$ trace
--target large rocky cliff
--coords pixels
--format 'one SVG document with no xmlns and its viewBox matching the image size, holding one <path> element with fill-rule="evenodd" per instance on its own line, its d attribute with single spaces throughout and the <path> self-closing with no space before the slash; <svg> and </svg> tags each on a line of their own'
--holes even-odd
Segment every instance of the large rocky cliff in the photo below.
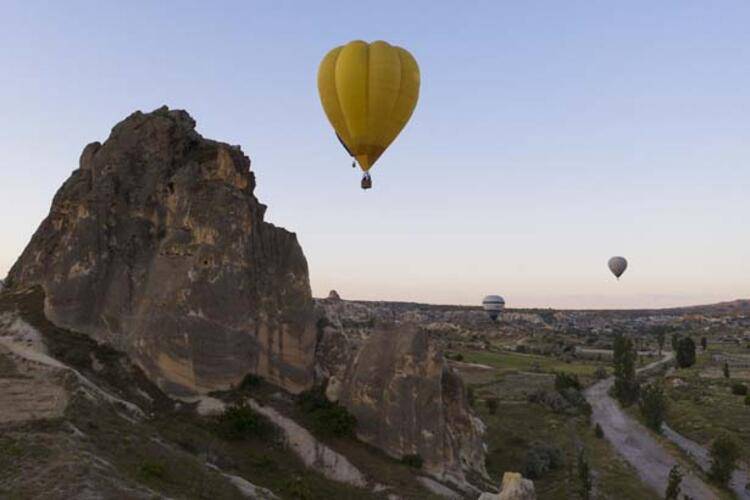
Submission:
<svg viewBox="0 0 750 500">
<path fill-rule="evenodd" d="M 195 131 L 195 122 L 186 112 L 164 108 L 148 113 L 136 112 L 114 127 L 106 142 L 88 144 L 81 155 L 79 166 L 56 194 L 49 214 L 11 270 L 6 284 L 12 288 L 40 284 L 46 292 L 45 314 L 58 325 L 89 334 L 126 352 L 163 388 L 172 393 L 202 392 L 229 387 L 251 371 L 295 393 L 308 387 L 312 380 L 315 335 L 307 263 L 294 234 L 263 221 L 265 208 L 254 196 L 255 181 L 248 159 L 238 147 L 205 139 Z"/>
<path fill-rule="evenodd" d="M 467 480 L 482 478 L 486 475 L 482 437 L 484 426 L 469 408 L 463 382 L 448 365 L 436 336 L 408 317 L 386 318 L 374 305 L 344 301 L 334 297 L 318 301 L 318 309 L 322 317 L 318 324 L 318 337 L 316 361 L 316 377 L 327 386 L 327 397 L 345 406 L 357 419 L 357 437 L 398 458 L 416 454 L 423 459 L 425 469 L 434 476 L 460 487 L 468 487 Z"/>
</svg>

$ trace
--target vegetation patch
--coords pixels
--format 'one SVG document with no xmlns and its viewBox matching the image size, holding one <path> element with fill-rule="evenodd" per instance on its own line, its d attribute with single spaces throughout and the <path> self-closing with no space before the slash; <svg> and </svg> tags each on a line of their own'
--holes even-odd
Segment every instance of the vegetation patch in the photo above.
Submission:
<svg viewBox="0 0 750 500">
<path fill-rule="evenodd" d="M 299 406 L 304 413 L 313 431 L 318 434 L 339 437 L 352 437 L 355 435 L 356 423 L 356 418 L 348 412 L 346 408 L 339 404 L 330 402 L 326 397 L 322 388 L 315 388 L 299 394 L 297 402 Z"/>
</svg>

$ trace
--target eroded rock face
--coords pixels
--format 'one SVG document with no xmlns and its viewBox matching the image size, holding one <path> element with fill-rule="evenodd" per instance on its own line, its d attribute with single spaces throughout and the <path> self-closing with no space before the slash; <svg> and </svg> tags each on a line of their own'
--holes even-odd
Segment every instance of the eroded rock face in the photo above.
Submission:
<svg viewBox="0 0 750 500">
<path fill-rule="evenodd" d="M 46 315 L 56 324 L 91 335 L 126 352 L 165 390 L 178 394 L 209 391 L 234 385 L 248 373 L 255 373 L 295 393 L 311 385 L 315 337 L 307 263 L 294 234 L 263 221 L 265 208 L 254 196 L 255 181 L 248 159 L 238 147 L 205 139 L 195 131 L 195 122 L 186 112 L 164 108 L 148 113 L 136 112 L 115 127 L 106 142 L 88 144 L 81 155 L 80 165 L 57 193 L 48 215 L 9 274 L 6 285 L 12 288 L 41 284 L 46 292 Z"/>
<path fill-rule="evenodd" d="M 325 303 L 320 309 L 325 318 L 319 322 L 319 341 L 317 347 L 317 380 L 328 384 L 326 395 L 344 405 L 357 419 L 357 434 L 360 439 L 377 447 L 396 458 L 416 454 L 422 457 L 425 470 L 437 477 L 458 485 L 466 484 L 467 475 L 474 474 L 485 476 L 481 421 L 473 416 L 468 406 L 462 381 L 447 365 L 439 345 L 425 332 L 412 323 L 379 323 L 366 332 L 350 326 L 357 323 L 346 315 L 349 310 L 345 303 Z"/>
</svg>

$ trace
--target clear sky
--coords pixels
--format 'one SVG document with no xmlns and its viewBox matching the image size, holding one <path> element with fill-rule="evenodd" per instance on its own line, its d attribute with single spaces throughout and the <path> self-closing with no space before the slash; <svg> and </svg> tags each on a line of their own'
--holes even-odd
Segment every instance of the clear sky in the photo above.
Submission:
<svg viewBox="0 0 750 500">
<path fill-rule="evenodd" d="M 84 144 L 105 139 L 113 125 L 136 109 L 147 111 L 163 105 L 190 110 L 204 136 L 243 146 L 258 179 L 257 197 L 269 206 L 266 219 L 296 232 L 308 259 L 313 292 L 322 296 L 335 287 L 344 298 L 407 300 L 441 303 L 475 303 L 490 292 L 505 296 L 509 306 L 592 307 L 648 307 L 702 303 L 750 296 L 750 3 L 746 1 L 548 1 L 212 2 L 0 1 L 0 276 L 4 276 L 49 208 L 53 194 L 75 167 Z M 421 65 L 421 97 L 411 122 L 373 169 L 374 190 L 363 192 L 320 107 L 316 86 L 317 65 L 328 49 L 354 39 L 383 40 L 409 48 Z M 619 283 L 607 272 L 606 260 L 617 253 L 628 257 L 631 266 Z"/>
</svg>

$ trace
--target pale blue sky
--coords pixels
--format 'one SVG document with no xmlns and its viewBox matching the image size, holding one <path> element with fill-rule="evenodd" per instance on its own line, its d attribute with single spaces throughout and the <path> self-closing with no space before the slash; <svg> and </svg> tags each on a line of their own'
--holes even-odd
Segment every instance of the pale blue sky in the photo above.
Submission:
<svg viewBox="0 0 750 500">
<path fill-rule="evenodd" d="M 308 258 L 314 294 L 321 295 L 334 287 L 346 298 L 409 300 L 444 303 L 475 303 L 488 293 L 504 294 L 510 306 L 623 307 L 689 304 L 750 296 L 750 1 L 738 1 L 318 2 L 79 2 L 0 1 L 0 277 L 6 273 L 47 211 L 53 194 L 74 168 L 85 143 L 105 139 L 112 126 L 135 109 L 150 110 L 163 105 L 190 110 L 204 136 L 241 145 L 253 162 L 260 200 L 269 205 L 267 219 L 296 232 Z M 317 65 L 328 49 L 354 39 L 383 39 L 411 50 L 423 72 L 421 98 L 410 124 L 373 169 L 374 189 L 364 194 L 321 110 L 315 85 Z M 632 266 L 618 284 L 608 273 L 605 262 L 614 253 L 627 256 Z"/>
</svg>

